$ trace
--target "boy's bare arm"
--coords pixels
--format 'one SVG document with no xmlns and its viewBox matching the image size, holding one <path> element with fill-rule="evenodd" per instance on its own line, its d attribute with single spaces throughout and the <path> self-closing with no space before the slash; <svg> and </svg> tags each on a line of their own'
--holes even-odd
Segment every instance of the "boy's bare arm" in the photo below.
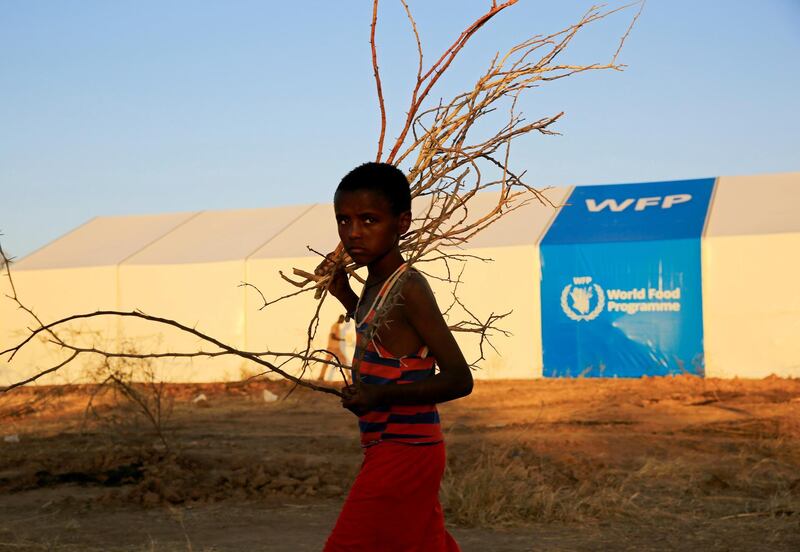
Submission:
<svg viewBox="0 0 800 552">
<path fill-rule="evenodd" d="M 363 408 L 368 410 L 380 404 L 406 405 L 440 403 L 466 396 L 471 392 L 473 384 L 472 374 L 466 361 L 444 319 L 439 309 L 432 291 L 424 277 L 415 272 L 410 274 L 403 287 L 403 311 L 407 321 L 419 335 L 437 361 L 440 372 L 434 376 L 418 382 L 393 385 L 362 385 L 360 390 L 350 397 L 346 397 L 346 407 L 354 406 L 356 410 Z"/>
</svg>

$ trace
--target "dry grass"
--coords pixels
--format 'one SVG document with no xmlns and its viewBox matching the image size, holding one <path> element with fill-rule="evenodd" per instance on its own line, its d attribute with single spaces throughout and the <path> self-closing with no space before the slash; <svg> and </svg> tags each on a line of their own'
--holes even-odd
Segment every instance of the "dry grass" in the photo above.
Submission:
<svg viewBox="0 0 800 552">
<path fill-rule="evenodd" d="M 727 457 L 725 462 L 684 452 L 678 456 L 662 457 L 644 454 L 638 464 L 624 467 L 610 465 L 591 457 L 560 457 L 542 454 L 539 448 L 520 438 L 483 444 L 478 448 L 460 447 L 451 449 L 441 497 L 449 520 L 462 525 L 488 527 L 522 525 L 540 522 L 586 522 L 642 516 L 677 516 L 731 519 L 759 516 L 769 517 L 800 516 L 800 444 L 797 421 L 792 419 L 726 424 L 724 432 L 743 437 L 741 445 Z"/>
<path fill-rule="evenodd" d="M 38 541 L 26 539 L 13 539 L 4 541 L 0 538 L 0 552 L 110 552 L 107 545 L 95 546 L 80 544 L 60 543 L 58 538 L 50 540 Z M 190 543 L 182 544 L 162 543 L 151 538 L 148 543 L 140 546 L 120 547 L 114 546 L 114 552 L 219 552 L 219 548 L 195 546 Z"/>
<path fill-rule="evenodd" d="M 441 406 L 448 444 L 448 465 L 441 496 L 448 522 L 474 531 L 501 528 L 505 531 L 561 526 L 579 528 L 589 540 L 591 530 L 618 543 L 649 542 L 655 532 L 665 532 L 676 547 L 693 531 L 694 545 L 720 551 L 742 542 L 763 544 L 773 550 L 797 550 L 800 540 L 800 381 L 706 382 L 693 378 L 667 378 L 637 381 L 597 381 L 479 382 L 470 398 Z M 115 512 L 120 516 L 166 515 L 171 506 L 189 511 L 252 511 L 251 506 L 278 503 L 326 505 L 334 514 L 362 460 L 352 416 L 329 399 L 301 389 L 285 401 L 264 403 L 265 387 L 282 396 L 288 390 L 271 381 L 243 385 L 209 384 L 165 389 L 176 405 L 170 423 L 170 448 L 161 447 L 150 424 L 84 423 L 85 403 L 94 390 L 91 386 L 51 389 L 20 389 L 3 406 L 21 441 L 0 446 L 0 517 L 25 511 L 38 495 L 51 504 L 45 511 L 36 505 L 26 518 L 27 542 L 2 531 L 12 524 L 0 520 L 0 550 L 92 550 L 91 545 L 75 546 L 76 532 L 63 525 L 78 511 Z M 178 536 L 147 544 L 156 552 L 187 549 L 174 520 L 169 521 Z M 216 541 L 194 522 L 188 526 L 197 550 Z M 135 542 L 114 543 L 114 551 L 142 552 L 146 533 Z M 114 419 L 115 400 L 100 399 L 104 419 Z M 201 392 L 209 398 L 202 408 L 191 400 Z M 607 526 L 624 527 L 625 533 L 607 533 Z M 51 511 L 61 524 L 47 526 Z M 301 533 L 305 522 L 299 520 L 295 530 Z"/>
<path fill-rule="evenodd" d="M 556 521 L 571 522 L 595 519 L 614 513 L 619 513 L 632 506 L 630 493 L 626 496 L 624 486 L 610 473 L 592 474 L 589 466 L 576 462 L 555 461 L 539 454 L 521 442 L 484 444 L 477 450 L 451 451 L 446 475 L 442 487 L 442 501 L 449 521 L 470 526 L 518 525 L 527 523 Z"/>
<path fill-rule="evenodd" d="M 627 381 L 569 381 L 536 383 L 527 394 L 511 386 L 504 398 L 484 397 L 479 389 L 476 400 L 478 407 L 497 405 L 485 410 L 488 424 L 476 435 L 474 429 L 450 448 L 448 471 L 442 490 L 442 500 L 453 522 L 474 526 L 523 525 L 540 522 L 574 522 L 585 523 L 658 518 L 677 520 L 681 523 L 758 518 L 800 518 L 800 381 L 769 378 L 760 381 L 706 380 L 691 376 Z M 560 427 L 566 439 L 553 439 L 553 431 Z M 484 441 L 476 448 L 475 435 Z"/>
</svg>

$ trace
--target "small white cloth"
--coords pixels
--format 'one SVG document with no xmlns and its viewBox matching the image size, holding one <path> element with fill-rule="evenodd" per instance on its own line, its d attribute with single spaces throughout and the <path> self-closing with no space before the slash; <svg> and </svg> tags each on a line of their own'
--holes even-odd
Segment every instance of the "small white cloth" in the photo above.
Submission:
<svg viewBox="0 0 800 552">
<path fill-rule="evenodd" d="M 353 357 L 355 353 L 356 339 L 355 323 L 352 319 L 340 325 L 340 330 L 339 328 L 341 343 L 341 349 L 344 356 L 343 363 L 349 365 L 351 364 Z"/>
</svg>

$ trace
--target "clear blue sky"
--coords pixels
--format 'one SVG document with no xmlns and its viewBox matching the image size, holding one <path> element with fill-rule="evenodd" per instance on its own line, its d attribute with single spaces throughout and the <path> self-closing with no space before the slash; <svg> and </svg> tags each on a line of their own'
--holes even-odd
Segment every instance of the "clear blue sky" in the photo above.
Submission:
<svg viewBox="0 0 800 552">
<path fill-rule="evenodd" d="M 252 1 L 179 1 L 1 0 L 0 5 L 0 225 L 3 246 L 17 256 L 24 255 L 94 216 L 267 206 L 329 201 L 337 180 L 356 163 L 374 158 L 378 121 L 368 44 L 370 4 L 369 0 L 284 2 Z M 630 66 L 622 73 L 588 73 L 530 91 L 520 106 L 529 119 L 567 111 L 557 128 L 564 136 L 527 136 L 513 149 L 515 167 L 527 170 L 533 185 L 549 185 L 630 182 L 800 170 L 800 0 L 650 0 L 619 59 Z M 552 32 L 577 19 L 591 2 L 522 0 L 481 31 L 438 92 L 445 96 L 474 82 L 494 53 L 534 34 Z M 409 27 L 397 0 L 385 0 L 377 34 L 390 121 L 400 121 L 417 59 Z M 489 0 L 411 0 L 429 61 L 489 4 Z M 586 32 L 565 59 L 581 63 L 607 60 L 631 14 L 611 19 Z"/>
</svg>

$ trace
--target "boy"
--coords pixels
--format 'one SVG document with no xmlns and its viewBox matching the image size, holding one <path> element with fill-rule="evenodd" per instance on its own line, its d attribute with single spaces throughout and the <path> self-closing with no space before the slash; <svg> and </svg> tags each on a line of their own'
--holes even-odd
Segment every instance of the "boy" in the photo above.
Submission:
<svg viewBox="0 0 800 552">
<path fill-rule="evenodd" d="M 445 465 L 444 446 L 436 404 L 468 395 L 472 389 L 472 376 L 468 366 L 439 309 L 426 279 L 418 272 L 407 267 L 399 249 L 400 237 L 410 229 L 411 201 L 408 180 L 398 168 L 384 163 L 366 163 L 349 172 L 340 182 L 333 199 L 340 240 L 353 261 L 369 270 L 360 298 L 353 292 L 343 270 L 335 272 L 329 289 L 355 320 L 358 335 L 356 357 L 362 356 L 359 381 L 343 390 L 342 406 L 358 415 L 364 461 L 324 550 L 328 552 L 422 552 L 459 551 L 458 546 L 445 529 L 438 493 Z M 370 340 L 364 332 L 394 286 L 399 286 L 400 298 L 390 303 L 389 311 Z M 317 271 L 321 272 L 331 261 L 324 261 Z"/>
</svg>

